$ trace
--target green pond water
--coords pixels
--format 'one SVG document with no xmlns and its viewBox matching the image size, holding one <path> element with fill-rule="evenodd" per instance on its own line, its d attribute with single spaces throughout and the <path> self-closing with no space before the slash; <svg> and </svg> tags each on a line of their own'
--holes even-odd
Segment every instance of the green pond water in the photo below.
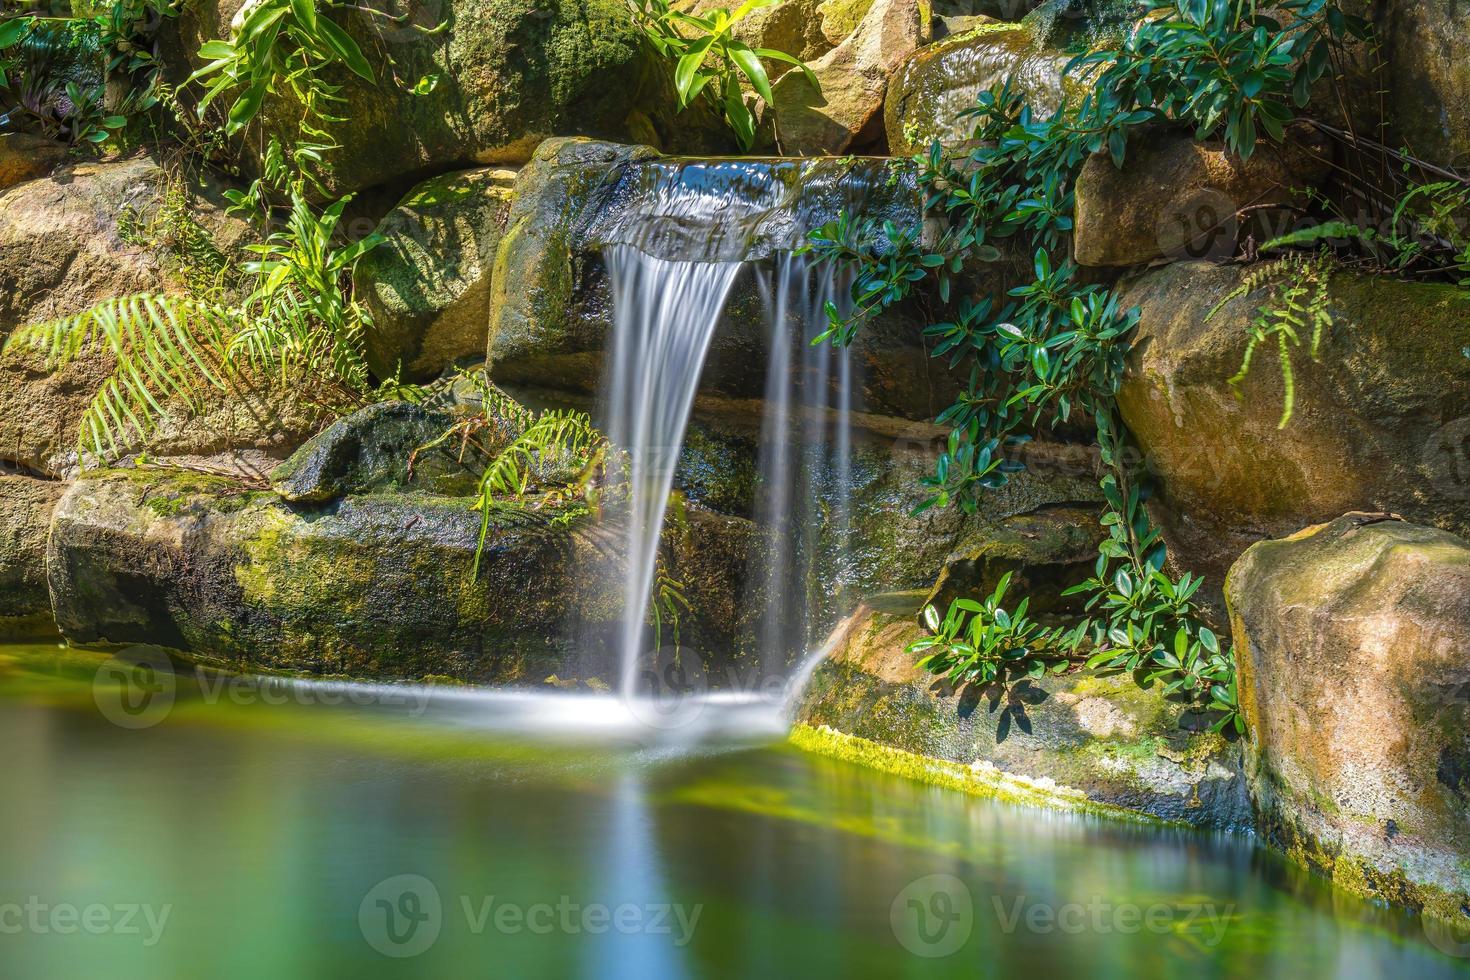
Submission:
<svg viewBox="0 0 1470 980">
<path fill-rule="evenodd" d="M 591 977 L 1425 977 L 1461 975 L 1467 962 L 1441 953 L 1415 916 L 1350 900 L 1243 838 L 1100 821 L 978 800 L 790 750 L 773 721 L 729 704 L 709 704 L 696 719 L 627 726 L 606 699 L 437 693 L 196 676 L 190 668 L 139 693 L 107 658 L 44 646 L 0 646 L 0 729 L 5 784 L 0 796 L 0 978 Z"/>
</svg>

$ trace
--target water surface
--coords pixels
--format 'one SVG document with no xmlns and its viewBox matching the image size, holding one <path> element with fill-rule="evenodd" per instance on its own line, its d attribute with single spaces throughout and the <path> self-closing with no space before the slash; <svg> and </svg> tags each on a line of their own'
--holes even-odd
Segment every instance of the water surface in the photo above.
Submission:
<svg viewBox="0 0 1470 980">
<path fill-rule="evenodd" d="M 0 740 L 6 759 L 0 818 L 0 977 L 222 978 L 255 977 L 1148 977 L 1459 976 L 1464 964 L 1435 950 L 1415 917 L 1346 898 L 1243 839 L 1106 822 L 970 799 L 784 748 L 776 724 L 744 704 L 708 704 L 693 718 L 642 729 L 608 700 L 555 695 L 537 700 L 463 692 L 422 700 L 414 689 L 201 681 L 184 672 L 164 702 L 119 715 L 118 680 L 100 657 L 48 648 L 0 647 Z"/>
</svg>

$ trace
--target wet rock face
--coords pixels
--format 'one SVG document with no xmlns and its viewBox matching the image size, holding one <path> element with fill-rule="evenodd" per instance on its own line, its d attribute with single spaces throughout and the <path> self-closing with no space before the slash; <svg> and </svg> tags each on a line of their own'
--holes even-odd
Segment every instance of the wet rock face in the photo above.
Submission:
<svg viewBox="0 0 1470 980">
<path fill-rule="evenodd" d="M 1124 167 L 1120 170 L 1106 152 L 1093 155 L 1084 165 L 1076 184 L 1074 256 L 1078 264 L 1099 267 L 1141 266 L 1159 259 L 1234 258 L 1238 240 L 1249 230 L 1236 215 L 1243 211 L 1297 203 L 1303 190 L 1317 189 L 1330 173 L 1331 143 L 1310 125 L 1292 125 L 1283 144 L 1263 142 L 1247 161 L 1226 152 L 1223 143 L 1197 143 L 1186 133 L 1153 132 L 1131 142 Z M 1268 212 L 1250 211 L 1258 221 Z"/>
<path fill-rule="evenodd" d="M 1089 798 L 1173 820 L 1228 829 L 1248 828 L 1251 818 L 1237 748 L 1216 735 L 1188 733 L 1178 725 L 1182 708 L 1153 691 L 1139 690 L 1129 676 L 1100 677 L 1085 673 L 1018 682 L 1006 695 L 997 691 L 951 690 L 913 666 L 916 659 L 903 648 L 924 635 L 912 608 L 876 601 L 845 624 L 833 655 L 814 675 L 798 714 L 799 722 L 819 725 L 918 755 L 968 765 L 992 765 L 1008 773 L 1082 790 Z"/>
<path fill-rule="evenodd" d="M 592 393 L 600 384 L 614 307 L 604 253 L 609 244 L 635 242 L 659 257 L 762 261 L 741 273 L 729 297 L 702 376 L 704 388 L 732 397 L 759 398 L 764 394 L 771 335 L 758 273 L 769 271 L 773 254 L 802 247 L 807 229 L 831 220 L 847 207 L 910 228 L 920 223 L 919 200 L 912 184 L 891 174 L 885 161 L 862 159 L 695 161 L 660 157 L 650 149 L 572 139 L 548 141 L 518 177 L 513 205 L 493 273 L 488 358 L 495 381 Z M 862 331 L 855 349 L 864 367 L 865 410 L 919 419 L 931 418 L 951 401 L 955 386 L 917 342 L 921 324 L 915 311 L 902 309 L 884 315 Z M 716 199 L 724 203 L 711 211 L 703 206 Z"/>
<path fill-rule="evenodd" d="M 457 459 L 452 446 L 426 448 L 415 456 L 415 452 L 443 436 L 455 422 L 448 412 L 434 411 L 404 402 L 378 402 L 336 422 L 310 440 L 271 473 L 271 486 L 283 499 L 294 503 L 325 502 L 350 494 L 409 489 L 438 494 L 467 496 L 475 493 L 479 473 Z M 412 473 L 409 466 L 411 456 L 414 462 Z"/>
<path fill-rule="evenodd" d="M 1470 887 L 1464 861 L 1470 850 L 1470 766 L 1470 542 L 1449 533 L 1381 517 L 1351 514 L 1287 538 L 1256 544 L 1231 570 L 1227 591 L 1240 677 L 1240 700 L 1250 730 L 1246 768 L 1263 830 L 1298 861 L 1318 868 L 1354 892 L 1423 909 L 1427 913 L 1459 921 Z"/>
<path fill-rule="evenodd" d="M 1185 262 L 1142 275 L 1123 290 L 1120 306 L 1141 308 L 1142 316 L 1128 376 L 1118 396 L 1122 415 L 1159 487 L 1156 508 L 1175 556 L 1218 588 L 1234 558 L 1261 537 L 1287 534 L 1350 510 L 1389 511 L 1462 534 L 1470 532 L 1470 469 L 1466 462 L 1466 439 L 1470 432 L 1470 360 L 1463 355 L 1470 301 L 1451 287 L 1403 282 L 1339 271 L 1331 281 L 1331 308 L 1337 321 L 1315 364 L 1302 348 L 1294 354 L 1296 412 L 1285 429 L 1279 427 L 1284 393 L 1274 349 L 1261 348 L 1237 399 L 1226 382 L 1242 364 L 1249 321 L 1268 295 L 1264 292 L 1234 299 L 1207 323 L 1204 316 L 1241 283 L 1241 269 Z"/>
<path fill-rule="evenodd" d="M 483 356 L 486 344 L 492 268 L 509 213 L 514 172 L 492 168 L 456 172 L 418 184 L 377 227 L 386 240 L 359 261 L 354 275 L 355 293 L 373 319 L 365 338 L 370 365 L 376 375 L 418 382 L 435 377 L 458 359 Z"/>
<path fill-rule="evenodd" d="M 966 142 L 974 122 L 960 119 L 960 112 L 973 106 L 980 93 L 1008 79 L 1039 113 L 1055 112 L 1063 100 L 1063 70 L 1071 56 L 1038 44 L 1033 30 L 1028 25 L 997 23 L 987 24 L 918 49 L 898 66 L 889 84 L 884 108 L 886 133 L 891 154 L 903 156 L 926 150 L 934 140 L 953 147 Z"/>
<path fill-rule="evenodd" d="M 348 9 L 333 16 L 366 52 L 386 51 L 404 85 L 394 84 L 380 58 L 371 58 L 381 76 L 374 86 L 345 71 L 328 76 L 347 101 L 332 112 L 345 120 L 332 126 L 333 139 L 342 146 L 328 155 L 327 189 L 337 195 L 436 171 L 476 165 L 514 165 L 527 161 L 538 143 L 549 136 L 579 133 L 602 138 L 653 141 L 671 150 L 714 153 L 729 147 L 729 137 L 713 114 L 697 109 L 679 113 L 669 71 L 644 43 L 622 0 L 438 0 L 409 9 L 410 23 L 399 25 L 371 13 Z M 203 42 L 226 36 L 241 0 L 210 0 L 188 5 L 177 21 L 179 49 L 198 68 L 196 53 Z M 260 163 L 252 156 L 267 144 L 261 133 L 279 136 L 287 146 L 297 137 L 298 108 L 288 102 L 269 104 L 248 138 L 241 141 L 247 170 Z M 438 85 L 427 95 L 413 95 L 403 89 L 428 75 L 439 75 Z M 364 5 L 396 15 L 403 12 L 391 4 Z M 443 22 L 449 27 L 432 34 L 423 32 Z"/>
<path fill-rule="evenodd" d="M 51 607 L 45 576 L 46 545 L 52 514 L 67 485 L 62 483 L 0 473 L 0 630 L 9 636 L 41 621 L 48 621 Z"/>
</svg>

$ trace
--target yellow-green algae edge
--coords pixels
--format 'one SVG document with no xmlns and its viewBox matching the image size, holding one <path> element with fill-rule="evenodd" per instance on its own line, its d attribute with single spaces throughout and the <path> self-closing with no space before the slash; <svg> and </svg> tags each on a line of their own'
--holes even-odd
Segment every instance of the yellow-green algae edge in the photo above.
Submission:
<svg viewBox="0 0 1470 980">
<path fill-rule="evenodd" d="M 1144 825 L 1184 827 L 1188 824 L 1093 800 L 1080 790 L 1007 772 L 986 761 L 969 766 L 919 755 L 835 730 L 825 725 L 815 726 L 799 723 L 793 726 L 788 738 L 791 745 L 799 750 L 859 765 L 872 770 L 986 799 L 1024 806 L 1038 807 Z"/>
</svg>

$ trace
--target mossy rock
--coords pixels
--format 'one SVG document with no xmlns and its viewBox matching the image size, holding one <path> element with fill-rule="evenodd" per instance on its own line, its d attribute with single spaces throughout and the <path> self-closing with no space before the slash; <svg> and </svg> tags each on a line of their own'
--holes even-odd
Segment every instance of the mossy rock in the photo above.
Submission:
<svg viewBox="0 0 1470 980">
<path fill-rule="evenodd" d="M 349 495 L 412 489 L 440 495 L 465 496 L 475 494 L 480 474 L 469 461 L 460 460 L 455 444 L 430 445 L 445 436 L 456 421 L 452 414 L 398 401 L 373 404 L 337 421 L 305 444 L 270 474 L 272 487 L 285 501 L 321 503 Z"/>
<path fill-rule="evenodd" d="M 460 359 L 482 357 L 486 346 L 492 274 L 497 249 L 509 215 L 514 171 L 489 168 L 454 172 L 416 185 L 376 228 L 385 240 L 360 260 L 354 273 L 355 293 L 372 317 L 365 337 L 369 363 L 376 375 L 418 382 L 432 378 Z"/>
<path fill-rule="evenodd" d="M 412 492 L 357 494 L 318 504 L 285 502 L 272 491 L 253 491 L 228 478 L 178 471 L 132 469 L 94 472 L 73 484 L 57 506 L 45 565 L 58 627 L 74 645 L 157 644 L 194 660 L 251 670 L 285 670 L 399 680 L 441 675 L 472 682 L 539 685 L 550 676 L 615 679 L 624 569 L 606 546 L 607 530 L 591 527 L 586 516 L 503 507 L 492 512 L 477 576 L 473 573 L 482 520 L 471 499 Z M 720 589 L 739 595 L 747 559 L 740 522 L 691 511 L 687 532 L 666 560 L 701 573 L 684 628 L 708 661 L 711 677 L 720 678 L 740 645 L 733 602 Z"/>
<path fill-rule="evenodd" d="M 493 273 L 487 358 L 495 382 L 593 393 L 600 387 L 613 319 L 612 288 L 604 255 L 608 246 L 635 241 L 658 257 L 761 262 L 803 246 L 807 229 L 832 219 L 858 201 L 867 216 L 912 228 L 921 224 L 920 200 L 913 182 L 884 160 L 858 158 L 691 160 L 660 157 L 652 148 L 568 139 L 546 141 L 516 180 L 514 200 Z M 930 419 L 952 399 L 957 384 L 917 341 L 922 323 L 915 308 L 904 306 L 881 315 L 861 333 L 854 349 L 862 366 L 862 404 L 864 410 L 916 419 Z M 764 396 L 771 332 L 754 269 L 738 276 L 723 310 L 702 375 L 702 388 L 728 397 L 757 398 Z M 712 194 L 725 202 L 718 222 L 686 222 L 657 210 L 684 192 Z"/>
<path fill-rule="evenodd" d="M 1185 263 L 1154 270 L 1124 286 L 1119 305 L 1142 311 L 1129 371 L 1119 394 L 1121 414 L 1159 484 L 1154 509 L 1182 566 L 1204 572 L 1217 594 L 1229 566 L 1254 540 L 1295 531 L 1352 510 L 1393 512 L 1461 534 L 1470 533 L 1470 471 L 1465 462 L 1465 440 L 1470 431 L 1470 360 L 1462 352 L 1470 340 L 1470 294 L 1448 286 L 1405 282 L 1340 270 L 1331 277 L 1330 306 L 1336 324 L 1323 338 L 1317 361 L 1300 348 L 1294 352 L 1295 413 L 1282 428 L 1283 384 L 1274 349 L 1261 349 L 1237 396 L 1227 381 L 1242 365 L 1249 322 L 1269 294 L 1264 291 L 1230 300 L 1208 321 L 1207 314 L 1240 286 L 1251 267 Z"/>
<path fill-rule="evenodd" d="M 910 593 L 906 610 L 902 602 L 874 603 L 861 609 L 835 633 L 833 654 L 814 674 L 796 717 L 802 723 L 831 729 L 906 753 L 961 766 L 987 767 L 1083 795 L 1086 799 L 1166 819 L 1229 829 L 1248 828 L 1251 818 L 1237 748 L 1217 735 L 1183 729 L 1186 709 L 1153 690 L 1139 689 L 1130 677 L 1076 673 L 1015 682 L 1008 691 L 951 688 L 917 668 L 906 647 L 926 634 L 916 619 L 920 594 Z"/>
<path fill-rule="evenodd" d="M 884 120 L 890 154 L 905 156 L 926 150 L 935 139 L 948 146 L 959 146 L 967 140 L 974 123 L 959 117 L 962 110 L 973 107 L 979 94 L 1009 79 L 1020 94 L 1026 97 L 1036 112 L 1049 113 L 1059 108 L 1070 90 L 1063 84 L 1063 69 L 1071 56 L 1041 44 L 1030 26 L 997 22 L 983 25 L 918 49 L 897 68 L 890 81 L 884 106 Z"/>
<path fill-rule="evenodd" d="M 1280 540 L 1256 544 L 1232 568 L 1227 588 L 1239 675 L 1240 703 L 1249 728 L 1246 770 L 1264 834 L 1301 864 L 1316 868 L 1353 892 L 1460 922 L 1470 895 L 1470 706 L 1470 542 L 1449 533 L 1377 515 L 1351 514 Z"/>
<path fill-rule="evenodd" d="M 671 150 L 715 153 L 730 146 L 729 134 L 713 114 L 697 108 L 680 113 L 670 71 L 646 44 L 622 0 L 448 0 L 412 10 L 407 24 L 347 7 L 332 16 L 362 47 L 379 78 L 374 86 L 340 68 L 327 71 L 327 80 L 340 86 L 345 103 L 331 108 L 343 121 L 328 126 L 339 147 L 328 154 L 323 180 L 333 196 L 464 166 L 524 164 L 543 138 L 577 133 L 609 139 L 652 139 Z M 242 0 L 190 0 L 174 24 L 175 46 L 191 68 L 200 67 L 196 52 L 205 41 L 225 37 Z M 269 135 L 290 146 L 299 136 L 300 109 L 291 99 L 276 97 L 237 143 L 247 173 L 253 174 Z M 428 76 L 438 76 L 437 84 L 424 96 L 406 90 Z M 443 30 L 425 32 L 443 22 Z"/>
</svg>

